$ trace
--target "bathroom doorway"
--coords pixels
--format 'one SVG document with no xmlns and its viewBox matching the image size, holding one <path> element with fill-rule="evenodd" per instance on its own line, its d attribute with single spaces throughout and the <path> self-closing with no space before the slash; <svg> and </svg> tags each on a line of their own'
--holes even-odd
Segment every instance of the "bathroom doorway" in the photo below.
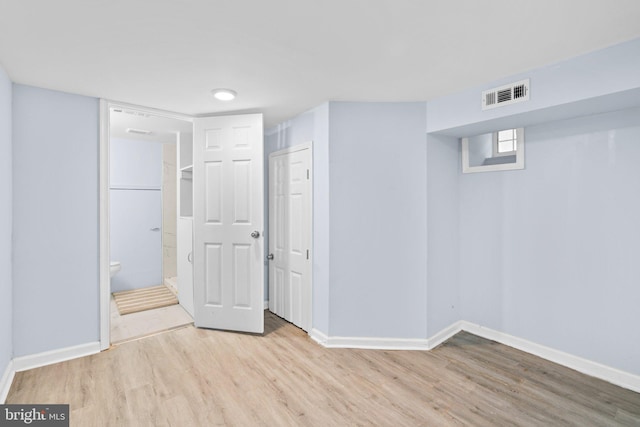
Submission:
<svg viewBox="0 0 640 427">
<path fill-rule="evenodd" d="M 192 292 L 179 293 L 178 263 L 178 198 L 180 193 L 178 159 L 180 140 L 189 139 L 192 132 L 191 121 L 161 116 L 135 108 L 109 105 L 109 174 L 108 179 L 110 278 L 109 283 L 109 343 L 117 344 L 192 324 Z"/>
</svg>

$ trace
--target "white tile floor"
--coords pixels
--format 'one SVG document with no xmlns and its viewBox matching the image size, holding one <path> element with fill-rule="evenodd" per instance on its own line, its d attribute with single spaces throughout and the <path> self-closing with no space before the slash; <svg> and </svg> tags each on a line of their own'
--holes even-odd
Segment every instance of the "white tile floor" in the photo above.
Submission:
<svg viewBox="0 0 640 427">
<path fill-rule="evenodd" d="M 146 336 L 173 329 L 193 323 L 191 316 L 178 304 L 166 307 L 129 314 L 122 316 L 118 312 L 113 296 L 111 296 L 110 311 L 111 309 L 111 343 L 115 344 L 140 338 Z"/>
</svg>

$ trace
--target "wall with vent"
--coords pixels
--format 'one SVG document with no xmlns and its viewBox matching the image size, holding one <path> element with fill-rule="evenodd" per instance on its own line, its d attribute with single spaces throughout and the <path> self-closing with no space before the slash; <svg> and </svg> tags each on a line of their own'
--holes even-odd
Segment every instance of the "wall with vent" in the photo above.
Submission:
<svg viewBox="0 0 640 427">
<path fill-rule="evenodd" d="M 553 120 L 603 112 L 622 106 L 632 107 L 638 105 L 640 94 L 640 39 L 634 40 L 563 61 L 552 65 L 505 78 L 455 94 L 438 99 L 429 101 L 427 105 L 427 133 L 441 133 L 458 136 L 459 132 L 464 131 L 469 135 L 484 133 L 496 127 L 516 127 L 518 122 L 522 125 L 531 124 L 539 124 Z M 530 79 L 530 97 L 529 101 L 483 111 L 481 107 L 483 91 L 524 79 Z"/>
<path fill-rule="evenodd" d="M 430 337 L 453 321 L 455 317 L 632 374 L 640 375 L 640 341 L 634 339 L 640 314 L 636 307 L 640 297 L 640 268 L 635 260 L 640 252 L 640 201 L 635 195 L 640 184 L 640 40 L 636 40 L 467 91 L 427 103 L 429 202 L 428 312 Z M 517 126 L 525 126 L 525 170 L 469 174 L 460 173 L 459 137 Z M 530 76 L 532 100 L 482 112 L 481 91 Z M 443 226 L 453 238 L 446 239 Z"/>
</svg>

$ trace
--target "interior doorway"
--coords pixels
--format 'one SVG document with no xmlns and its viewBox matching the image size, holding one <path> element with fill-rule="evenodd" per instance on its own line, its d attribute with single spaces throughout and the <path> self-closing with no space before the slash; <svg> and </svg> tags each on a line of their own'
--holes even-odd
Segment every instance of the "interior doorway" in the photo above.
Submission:
<svg viewBox="0 0 640 427">
<path fill-rule="evenodd" d="M 148 109 L 103 101 L 101 105 L 101 330 L 101 345 L 103 349 L 114 343 L 123 342 L 193 323 L 192 315 L 183 306 L 192 307 L 192 292 L 179 293 L 178 260 L 178 220 L 181 214 L 179 201 L 183 174 L 179 168 L 180 154 L 180 143 L 190 142 L 193 130 L 190 119 Z M 110 267 L 105 275 L 105 264 Z"/>
<path fill-rule="evenodd" d="M 313 198 L 312 141 L 273 153 L 269 157 L 269 310 L 279 316 L 308 332 L 312 326 L 312 267 L 313 263 L 312 240 L 312 204 Z"/>
<path fill-rule="evenodd" d="M 100 109 L 100 346 L 102 351 L 110 347 L 110 267 L 111 257 L 110 234 L 110 110 L 115 108 L 152 119 L 170 119 L 182 123 L 189 131 L 179 131 L 177 139 L 177 201 L 178 205 L 177 248 L 177 286 L 179 303 L 196 321 L 196 326 L 245 332 L 262 333 L 264 321 L 264 219 L 263 122 L 261 114 L 228 115 L 197 118 L 138 106 L 101 100 Z M 144 132 L 150 129 L 138 126 L 135 130 Z M 221 309 L 226 313 L 217 313 Z"/>
</svg>

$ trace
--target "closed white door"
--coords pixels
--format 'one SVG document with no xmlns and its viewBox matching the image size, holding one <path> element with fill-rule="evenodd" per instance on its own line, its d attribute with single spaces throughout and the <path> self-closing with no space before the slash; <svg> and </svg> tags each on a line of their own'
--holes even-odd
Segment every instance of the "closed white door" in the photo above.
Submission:
<svg viewBox="0 0 640 427">
<path fill-rule="evenodd" d="M 195 325 L 201 327 L 260 333 L 264 331 L 264 278 L 263 259 L 264 255 L 263 238 L 263 123 L 261 114 L 199 118 L 194 120 L 194 149 L 193 192 L 194 200 L 193 223 L 194 239 L 193 256 Z"/>
<path fill-rule="evenodd" d="M 269 307 L 271 311 L 307 331 L 312 327 L 312 260 L 311 256 L 312 230 L 312 153 L 311 142 L 303 145 L 271 154 L 269 160 L 269 257 L 270 261 L 269 276 Z"/>
</svg>

